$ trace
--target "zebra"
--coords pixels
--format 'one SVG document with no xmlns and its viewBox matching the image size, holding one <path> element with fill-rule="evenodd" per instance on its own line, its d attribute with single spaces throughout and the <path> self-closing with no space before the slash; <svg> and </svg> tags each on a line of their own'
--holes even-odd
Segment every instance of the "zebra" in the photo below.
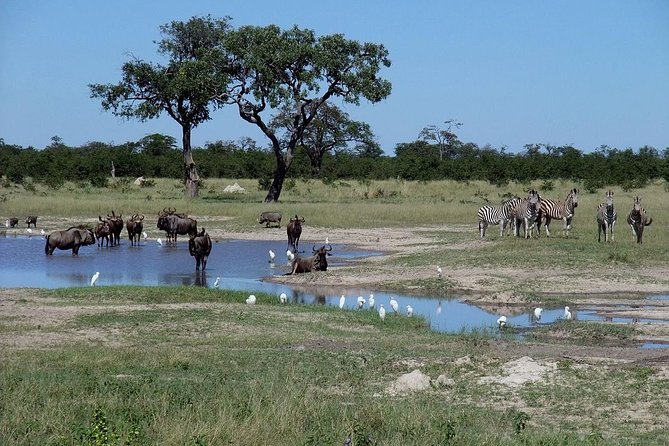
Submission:
<svg viewBox="0 0 669 446">
<path fill-rule="evenodd" d="M 605 242 L 609 242 L 609 231 L 611 242 L 615 241 L 614 234 L 614 229 L 617 218 L 617 213 L 614 207 L 613 200 L 613 192 L 609 190 L 606 194 L 606 202 L 599 205 L 597 213 L 598 235 L 598 242 L 601 242 L 601 233 L 604 232 L 605 238 Z"/>
<path fill-rule="evenodd" d="M 563 233 L 566 237 L 571 229 L 571 225 L 575 210 L 578 205 L 578 190 L 574 187 L 565 198 L 564 202 L 550 199 L 542 199 L 538 217 L 537 218 L 537 232 L 540 236 L 540 231 L 542 219 L 545 219 L 545 223 L 546 237 L 550 236 L 549 226 L 552 219 L 563 220 L 564 224 Z"/>
<path fill-rule="evenodd" d="M 517 205 L 512 214 L 515 224 L 514 234 L 519 237 L 519 229 L 522 221 L 526 239 L 531 237 L 531 231 L 536 222 L 537 215 L 541 200 L 537 191 L 531 189 L 528 198 L 524 199 Z"/>
<path fill-rule="evenodd" d="M 502 236 L 507 226 L 511 219 L 511 215 L 512 211 L 521 200 L 519 197 L 514 197 L 502 203 L 502 206 L 482 206 L 478 211 L 478 222 L 480 237 L 484 238 L 486 229 L 489 224 L 499 224 L 500 230 L 500 237 Z"/>
<path fill-rule="evenodd" d="M 630 225 L 632 233 L 632 240 L 642 244 L 643 231 L 645 226 L 649 226 L 652 222 L 652 218 L 648 218 L 646 209 L 642 208 L 640 204 L 640 199 L 637 195 L 634 200 L 633 208 L 627 218 L 627 223 Z"/>
</svg>

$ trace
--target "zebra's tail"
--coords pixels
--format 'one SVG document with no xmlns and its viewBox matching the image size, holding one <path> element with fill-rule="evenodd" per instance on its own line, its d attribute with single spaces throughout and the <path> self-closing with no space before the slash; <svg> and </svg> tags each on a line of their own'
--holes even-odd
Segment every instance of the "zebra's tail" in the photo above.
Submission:
<svg viewBox="0 0 669 446">
<path fill-rule="evenodd" d="M 651 224 L 653 220 L 651 216 L 647 221 L 644 222 L 644 225 L 647 226 L 651 225 Z"/>
</svg>

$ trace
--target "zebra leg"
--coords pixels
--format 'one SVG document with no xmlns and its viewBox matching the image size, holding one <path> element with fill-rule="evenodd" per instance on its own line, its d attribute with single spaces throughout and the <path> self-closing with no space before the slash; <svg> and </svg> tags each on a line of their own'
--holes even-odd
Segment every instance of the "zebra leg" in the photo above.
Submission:
<svg viewBox="0 0 669 446">
<path fill-rule="evenodd" d="M 632 240 L 633 242 L 637 241 L 637 235 L 636 231 L 634 227 L 634 225 L 630 224 L 630 226 L 632 233 Z"/>
<path fill-rule="evenodd" d="M 615 240 L 614 233 L 615 221 L 611 224 L 610 228 L 611 232 L 611 241 L 614 242 Z"/>
<path fill-rule="evenodd" d="M 501 219 L 499 223 L 500 233 L 500 237 L 502 237 L 505 229 L 506 227 L 506 219 Z"/>
<path fill-rule="evenodd" d="M 550 237 L 550 233 L 549 228 L 550 222 L 551 220 L 549 216 L 547 214 L 546 219 L 544 225 L 546 233 L 546 237 Z"/>
<path fill-rule="evenodd" d="M 487 227 L 487 222 L 483 220 L 479 220 L 479 225 L 480 237 L 483 238 L 484 238 L 485 234 L 485 231 Z"/>
</svg>

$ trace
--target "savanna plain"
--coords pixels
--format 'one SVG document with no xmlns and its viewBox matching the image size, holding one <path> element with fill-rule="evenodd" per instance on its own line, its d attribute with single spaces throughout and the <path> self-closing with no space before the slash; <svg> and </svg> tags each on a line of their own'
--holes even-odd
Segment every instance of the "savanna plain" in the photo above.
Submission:
<svg viewBox="0 0 669 446">
<path fill-rule="evenodd" d="M 56 190 L 26 181 L 21 186 L 4 181 L 0 190 L 0 219 L 39 215 L 37 228 L 50 232 L 78 224 L 91 224 L 108 213 L 143 214 L 149 239 L 165 236 L 154 227 L 158 212 L 169 206 L 190 215 L 215 239 L 286 240 L 285 223 L 291 214 L 305 217 L 302 243 L 306 250 L 328 238 L 335 246 L 348 244 L 385 253 L 321 272 L 273 279 L 299 288 L 333 288 L 345 285 L 463 300 L 501 314 L 515 314 L 538 306 L 588 308 L 639 323 L 562 321 L 525 332 L 521 339 L 515 326 L 451 333 L 433 332 L 424 318 L 390 315 L 382 322 L 375 311 L 355 311 L 315 305 L 280 305 L 276 296 L 259 293 L 256 306 L 243 303 L 248 293 L 191 287 L 94 287 L 59 289 L 0 288 L 0 444 L 15 445 L 482 445 L 665 445 L 669 436 L 669 349 L 642 349 L 641 343 L 669 344 L 669 302 L 648 296 L 669 294 L 669 202 L 666 182 L 657 181 L 635 191 L 612 188 L 619 216 L 614 242 L 597 242 L 596 210 L 608 190 L 580 191 L 572 230 L 565 236 L 561 221 L 551 223 L 551 237 L 525 239 L 500 235 L 497 227 L 489 227 L 485 239 L 479 237 L 476 214 L 482 204 L 497 204 L 510 193 L 525 196 L 529 189 L 538 189 L 543 197 L 563 200 L 575 184 L 556 180 L 496 187 L 482 182 L 335 181 L 289 180 L 277 204 L 265 204 L 256 180 L 211 179 L 204 182 L 198 199 L 184 199 L 181 182 L 160 178 L 147 188 L 135 185 L 131 179 L 119 179 L 104 188 L 68 183 Z M 633 243 L 625 218 L 637 195 L 654 220 L 644 233 L 643 244 Z M 278 210 L 285 216 L 281 229 L 266 228 L 255 221 L 263 210 Z M 1 229 L 5 236 L 26 235 L 24 223 L 13 229 Z M 245 193 L 223 193 L 225 187 L 237 182 Z M 195 263 L 188 257 L 183 270 L 192 271 Z"/>
</svg>

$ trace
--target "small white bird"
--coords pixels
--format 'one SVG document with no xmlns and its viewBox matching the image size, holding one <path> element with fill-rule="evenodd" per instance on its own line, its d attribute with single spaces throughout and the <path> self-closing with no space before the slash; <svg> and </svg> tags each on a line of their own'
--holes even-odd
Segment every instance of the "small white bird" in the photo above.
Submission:
<svg viewBox="0 0 669 446">
<path fill-rule="evenodd" d="M 142 233 L 143 239 L 146 240 L 147 240 L 148 236 L 148 235 L 145 231 L 143 232 Z"/>
<path fill-rule="evenodd" d="M 10 222 L 8 218 L 5 223 L 5 227 L 10 227 Z"/>
<path fill-rule="evenodd" d="M 393 309 L 394 313 L 398 313 L 399 311 L 399 307 L 398 303 L 395 299 L 391 299 L 389 303 L 390 303 L 391 308 Z"/>
<path fill-rule="evenodd" d="M 47 233 L 43 230 L 45 229 L 41 229 L 40 234 L 43 236 L 47 235 L 45 234 Z"/>
<path fill-rule="evenodd" d="M 536 320 L 539 321 L 540 321 L 543 310 L 541 307 L 538 307 L 534 309 L 534 315 Z"/>
<path fill-rule="evenodd" d="M 362 309 L 365 303 L 365 299 L 363 296 L 359 296 L 357 299 L 357 307 L 358 309 Z"/>
<path fill-rule="evenodd" d="M 214 283 L 214 288 L 218 288 L 219 286 L 220 281 L 220 277 L 216 277 L 216 279 Z"/>
<path fill-rule="evenodd" d="M 157 238 L 156 240 L 158 244 L 162 246 L 163 244 L 162 240 L 160 239 L 162 238 Z"/>
<path fill-rule="evenodd" d="M 286 304 L 287 302 L 287 297 L 286 293 L 281 293 L 279 297 L 280 303 L 282 304 Z"/>
<path fill-rule="evenodd" d="M 382 321 L 386 320 L 385 319 L 386 312 L 384 307 L 383 304 L 380 304 L 379 312 L 379 316 Z"/>
<path fill-rule="evenodd" d="M 287 249 L 286 254 L 288 260 L 288 264 L 291 264 L 293 261 L 295 257 L 295 256 L 289 249 L 288 251 Z"/>
<path fill-rule="evenodd" d="M 370 293 L 368 301 L 368 305 L 370 309 L 373 309 L 375 307 L 375 303 L 374 294 L 372 293 Z"/>
<path fill-rule="evenodd" d="M 442 278 L 442 275 L 443 271 L 441 267 L 439 265 L 437 268 L 438 277 L 441 278 Z"/>
<path fill-rule="evenodd" d="M 407 317 L 412 317 L 413 315 L 413 309 L 411 305 L 407 305 Z"/>
<path fill-rule="evenodd" d="M 32 233 L 33 232 L 31 228 L 27 228 L 26 230 L 28 233 Z"/>
<path fill-rule="evenodd" d="M 100 272 L 97 272 L 92 276 L 90 284 L 91 286 L 95 286 L 96 282 L 98 279 L 100 275 Z"/>
<path fill-rule="evenodd" d="M 436 310 L 436 314 L 439 315 L 442 311 L 442 305 L 440 300 L 438 303 L 438 305 Z"/>
<path fill-rule="evenodd" d="M 326 237 L 325 240 L 325 244 L 329 244 L 330 242 L 329 241 L 329 237 Z"/>
<path fill-rule="evenodd" d="M 252 294 L 245 300 L 246 303 L 250 305 L 254 305 L 256 302 L 256 296 Z"/>
<path fill-rule="evenodd" d="M 500 328 L 501 328 L 505 327 L 507 323 L 507 319 L 506 316 L 502 316 L 497 319 L 497 323 Z"/>
<path fill-rule="evenodd" d="M 272 263 L 273 263 L 275 258 L 275 254 L 273 250 L 270 249 L 269 252 L 269 262 Z"/>
<path fill-rule="evenodd" d="M 342 295 L 339 300 L 339 308 L 342 309 L 345 305 L 345 301 L 346 299 L 344 295 Z"/>
<path fill-rule="evenodd" d="M 565 306 L 564 313 L 564 319 L 569 320 L 573 319 L 572 318 L 572 314 L 569 306 Z"/>
</svg>

